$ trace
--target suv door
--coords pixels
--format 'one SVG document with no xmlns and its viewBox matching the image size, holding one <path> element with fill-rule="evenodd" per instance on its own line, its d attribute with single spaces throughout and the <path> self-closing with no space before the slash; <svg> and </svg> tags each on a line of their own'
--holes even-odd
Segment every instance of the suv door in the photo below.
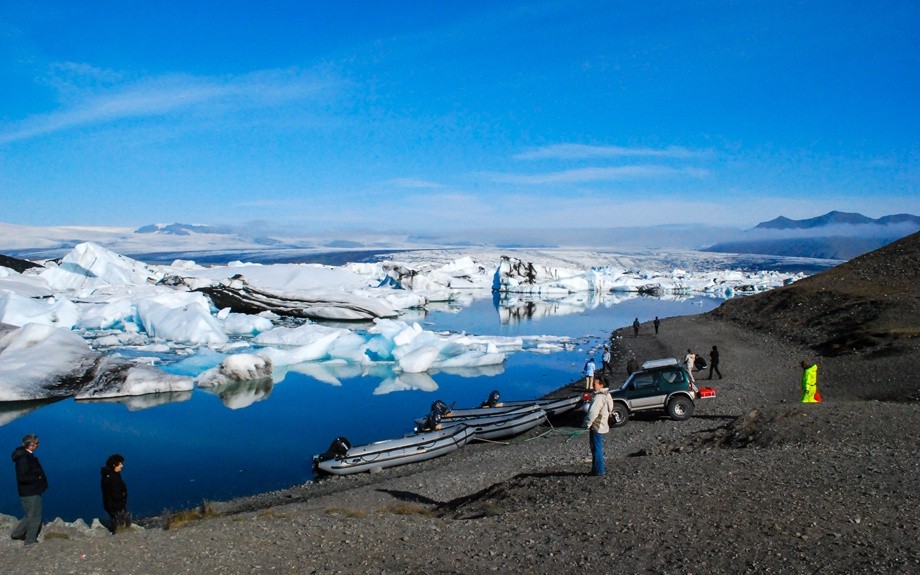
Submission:
<svg viewBox="0 0 920 575">
<path fill-rule="evenodd" d="M 630 378 L 624 386 L 625 390 L 625 394 L 632 410 L 639 410 L 663 406 L 667 394 L 660 387 L 656 372 L 648 371 L 646 372 L 637 372 Z"/>
</svg>

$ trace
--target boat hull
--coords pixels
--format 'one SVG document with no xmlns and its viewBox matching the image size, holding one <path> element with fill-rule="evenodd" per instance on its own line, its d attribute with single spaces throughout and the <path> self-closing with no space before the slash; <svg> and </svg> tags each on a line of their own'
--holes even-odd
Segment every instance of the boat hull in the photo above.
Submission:
<svg viewBox="0 0 920 575">
<path fill-rule="evenodd" d="M 426 460 L 445 455 L 462 447 L 473 437 L 475 431 L 465 426 L 452 426 L 452 427 L 349 448 L 344 455 L 323 460 L 317 455 L 313 460 L 315 470 L 336 475 L 344 475 L 365 472 L 373 472 L 387 468 Z"/>
</svg>

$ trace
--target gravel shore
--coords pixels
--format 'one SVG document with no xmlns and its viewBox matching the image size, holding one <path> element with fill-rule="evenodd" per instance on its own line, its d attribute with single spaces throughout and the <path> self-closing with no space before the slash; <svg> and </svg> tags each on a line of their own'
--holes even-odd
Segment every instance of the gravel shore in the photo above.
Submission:
<svg viewBox="0 0 920 575">
<path fill-rule="evenodd" d="M 625 380 L 625 357 L 633 352 L 639 360 L 682 356 L 688 347 L 705 355 L 713 344 L 720 346 L 724 379 L 708 381 L 698 372 L 697 381 L 717 388 L 717 398 L 697 402 L 696 415 L 685 423 L 654 416 L 637 417 L 606 435 L 607 476 L 588 477 L 588 441 L 575 420 L 541 428 L 507 442 L 469 445 L 447 457 L 377 473 L 333 478 L 283 491 L 208 506 L 213 515 L 167 530 L 154 526 L 113 536 L 47 524 L 40 544 L 27 547 L 8 539 L 0 540 L 0 570 L 4 573 L 112 573 L 151 574 L 200 573 L 753 573 L 920 573 L 920 529 L 916 511 L 920 489 L 919 419 L 917 393 L 897 401 L 868 400 L 860 381 L 889 377 L 914 378 L 915 350 L 893 357 L 844 356 L 818 359 L 822 404 L 798 404 L 800 361 L 815 353 L 791 341 L 708 315 L 665 319 L 659 336 L 645 323 L 639 337 L 615 335 L 615 382 Z M 556 393 L 579 393 L 581 382 L 572 382 Z"/>
</svg>

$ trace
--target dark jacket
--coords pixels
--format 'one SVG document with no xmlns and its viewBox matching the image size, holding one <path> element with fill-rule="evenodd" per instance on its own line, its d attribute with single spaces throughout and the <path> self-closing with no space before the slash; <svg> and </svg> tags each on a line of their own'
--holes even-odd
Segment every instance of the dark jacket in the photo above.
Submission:
<svg viewBox="0 0 920 575">
<path fill-rule="evenodd" d="M 125 510 L 128 495 L 126 485 L 121 476 L 121 474 L 106 466 L 101 468 L 101 485 L 104 509 L 111 515 Z"/>
<path fill-rule="evenodd" d="M 24 447 L 20 446 L 14 450 L 11 457 L 15 465 L 18 491 L 21 497 L 40 495 L 46 491 L 48 487 L 47 479 L 38 458 L 31 453 Z"/>
</svg>

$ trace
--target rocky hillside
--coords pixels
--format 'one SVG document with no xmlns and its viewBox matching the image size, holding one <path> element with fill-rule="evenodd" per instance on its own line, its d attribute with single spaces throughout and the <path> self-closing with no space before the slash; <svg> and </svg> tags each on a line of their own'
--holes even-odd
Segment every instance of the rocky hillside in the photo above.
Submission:
<svg viewBox="0 0 920 575">
<path fill-rule="evenodd" d="M 825 358 L 850 356 L 870 372 L 882 369 L 896 358 L 908 358 L 915 355 L 920 344 L 920 233 L 916 233 L 836 267 L 787 286 L 752 297 L 730 300 L 711 313 L 714 318 L 734 322 L 810 348 Z M 905 390 L 917 386 L 905 384 Z"/>
</svg>

